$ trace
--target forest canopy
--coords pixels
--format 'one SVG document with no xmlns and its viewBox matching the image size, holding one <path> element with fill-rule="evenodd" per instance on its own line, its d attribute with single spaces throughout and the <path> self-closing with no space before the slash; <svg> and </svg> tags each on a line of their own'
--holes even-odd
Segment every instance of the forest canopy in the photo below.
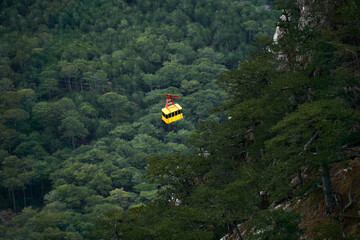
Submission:
<svg viewBox="0 0 360 240">
<path fill-rule="evenodd" d="M 17 215 L 9 221 L 2 217 L 1 228 L 2 235 L 9 239 L 75 239 L 88 238 L 96 223 L 96 219 L 110 210 L 120 213 L 149 203 L 157 197 L 159 185 L 143 178 L 149 157 L 178 153 L 188 155 L 197 152 L 187 140 L 192 133 L 197 123 L 206 120 L 220 121 L 224 114 L 211 111 L 226 98 L 226 93 L 215 82 L 221 72 L 238 67 L 237 62 L 248 58 L 250 51 L 257 48 L 251 43 L 258 38 L 271 37 L 274 31 L 279 12 L 270 7 L 266 1 L 131 1 L 116 0 L 112 1 L 43 1 L 39 0 L 29 1 L 18 0 L 14 1 L 1 1 L 0 6 L 0 168 L 0 209 L 12 209 L 8 213 Z M 161 122 L 161 109 L 165 103 L 164 93 L 181 94 L 179 102 L 184 108 L 184 119 L 169 126 Z"/>
<path fill-rule="evenodd" d="M 163 1 L 138 0 L 84 1 L 5 0 L 0 3 L 0 199 L 1 218 L 0 234 L 7 239 L 219 239 L 234 230 L 243 239 L 239 223 L 255 231 L 251 239 L 297 239 L 306 229 L 324 237 L 322 228 L 300 229 L 301 216 L 294 211 L 274 210 L 269 205 L 318 191 L 323 194 L 327 214 L 349 210 L 352 206 L 340 209 L 332 192 L 330 171 L 332 163 L 348 160 L 345 151 L 359 145 L 359 20 L 359 2 L 354 0 L 304 5 L 296 1 L 167 0 Z M 167 126 L 161 119 L 161 110 L 165 104 L 165 93 L 182 95 L 177 100 L 183 109 L 183 119 Z M 341 233 L 341 220 L 334 228 L 339 239 L 347 239 Z M 274 43 L 272 39 L 276 29 L 281 32 Z M 292 176 L 297 176 L 298 185 L 292 184 Z"/>
</svg>

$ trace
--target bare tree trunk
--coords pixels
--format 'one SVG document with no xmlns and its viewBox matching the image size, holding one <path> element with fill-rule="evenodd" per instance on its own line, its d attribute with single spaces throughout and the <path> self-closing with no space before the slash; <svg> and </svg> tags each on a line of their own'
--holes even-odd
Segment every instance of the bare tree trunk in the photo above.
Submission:
<svg viewBox="0 0 360 240">
<path fill-rule="evenodd" d="M 12 198 L 13 204 L 14 212 L 16 212 L 16 205 L 15 200 L 14 189 L 12 189 Z"/>
<path fill-rule="evenodd" d="M 298 176 L 301 187 L 303 184 L 303 182 L 301 170 L 298 170 Z"/>
<path fill-rule="evenodd" d="M 240 240 L 244 240 L 238 227 L 236 223 L 235 222 L 234 226 Z"/>
<path fill-rule="evenodd" d="M 349 202 L 345 205 L 341 211 L 343 213 L 345 213 L 349 207 L 350 208 L 355 202 L 356 204 L 356 197 L 360 192 L 360 190 L 356 191 L 358 192 L 353 193 L 353 189 L 354 183 L 359 177 L 360 176 L 354 176 L 352 180 L 349 188 L 348 195 Z"/>
<path fill-rule="evenodd" d="M 326 206 L 326 209 L 327 213 L 332 213 L 335 209 L 336 205 L 336 201 L 333 195 L 332 185 L 330 177 L 329 168 L 329 167 L 326 163 L 322 163 L 320 167 L 322 175 L 321 176 L 322 182 L 322 186 L 324 194 Z"/>
</svg>

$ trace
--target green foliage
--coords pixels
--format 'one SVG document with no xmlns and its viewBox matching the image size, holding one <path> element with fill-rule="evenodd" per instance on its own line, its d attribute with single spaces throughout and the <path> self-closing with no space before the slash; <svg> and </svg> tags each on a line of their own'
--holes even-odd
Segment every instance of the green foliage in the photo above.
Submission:
<svg viewBox="0 0 360 240">
<path fill-rule="evenodd" d="M 129 103 L 126 97 L 118 94 L 114 92 L 110 92 L 103 95 L 98 98 L 99 103 L 110 113 L 110 118 L 114 121 L 120 121 L 124 120 L 129 117 L 128 111 L 129 105 Z"/>
<path fill-rule="evenodd" d="M 107 195 L 108 193 L 112 188 L 112 183 L 111 178 L 107 177 L 107 175 L 100 171 L 101 172 L 96 173 L 96 174 L 89 183 L 92 188 L 102 195 Z"/>
<path fill-rule="evenodd" d="M 293 194 L 300 194 L 309 188 L 291 189 L 288 178 L 309 166 L 315 167 L 342 160 L 342 148 L 358 144 L 356 125 L 358 121 L 358 52 L 359 40 L 356 1 L 331 2 L 325 7 L 319 2 L 308 8 L 313 17 L 306 26 L 298 23 L 301 11 L 294 1 L 277 1 L 280 12 L 266 5 L 274 1 L 98 1 L 5 1 L 1 3 L 0 84 L 0 176 L 3 186 L 0 190 L 8 208 L 29 205 L 40 209 L 26 208 L 6 226 L 0 229 L 7 239 L 219 239 L 237 224 L 253 218 L 261 231 L 257 238 L 297 239 L 299 217 L 291 212 L 265 211 L 266 203 L 257 193 L 267 190 L 272 199 L 280 200 Z M 184 119 L 170 125 L 162 124 L 160 110 L 164 105 L 164 93 L 183 94 L 177 101 L 183 107 Z M 278 24 L 283 33 L 273 45 L 270 41 L 281 12 L 285 17 Z M 319 173 L 315 170 L 311 179 L 319 179 Z M 261 50 L 250 57 L 250 50 Z"/>
<path fill-rule="evenodd" d="M 117 203 L 120 207 L 125 208 L 130 204 L 132 204 L 136 199 L 136 194 L 129 192 L 124 191 L 123 188 L 119 189 L 117 188 L 113 190 L 110 193 L 109 201 L 113 201 Z"/>
<path fill-rule="evenodd" d="M 80 112 L 85 115 L 85 116 L 89 118 L 93 118 L 97 116 L 98 115 L 97 111 L 90 103 L 84 102 L 79 106 L 79 112 Z"/>
<path fill-rule="evenodd" d="M 316 240 L 324 239 L 335 240 L 335 239 L 338 240 L 344 239 L 345 240 L 350 240 L 353 238 L 345 237 L 343 235 L 342 225 L 338 222 L 332 221 L 327 221 L 329 222 L 320 223 L 313 227 L 312 229 L 312 233 L 313 233 L 315 237 L 313 238 Z"/>
<path fill-rule="evenodd" d="M 299 226 L 301 218 L 299 214 L 291 212 L 287 212 L 283 210 L 266 210 L 258 213 L 255 217 L 251 224 L 251 225 L 255 227 L 254 232 L 256 233 L 250 239 L 284 239 L 294 240 L 298 239 L 301 233 L 301 229 L 299 229 Z"/>
<path fill-rule="evenodd" d="M 94 191 L 88 189 L 88 188 L 84 187 L 80 187 L 73 185 L 66 184 L 58 187 L 56 189 L 52 195 L 53 195 L 50 200 L 50 202 L 57 201 L 57 200 L 63 202 L 69 207 L 79 211 L 79 210 L 84 209 L 83 208 L 88 200 L 89 200 L 90 196 L 94 194 Z"/>
<path fill-rule="evenodd" d="M 332 100 L 323 100 L 306 103 L 299 106 L 298 110 L 288 115 L 272 127 L 272 131 L 276 132 L 276 136 L 265 142 L 266 158 L 272 159 L 276 158 L 271 167 L 271 173 L 276 175 L 275 181 L 273 187 L 280 189 L 281 183 L 285 180 L 281 178 L 288 178 L 302 167 L 311 165 L 319 166 L 322 164 L 331 162 L 339 159 L 340 149 L 340 145 L 344 136 L 346 136 L 349 130 L 348 126 L 352 126 L 352 110 L 347 107 L 345 102 L 338 99 Z M 282 197 L 287 194 L 286 191 L 278 194 Z"/>
<path fill-rule="evenodd" d="M 95 222 L 95 226 L 90 235 L 88 236 L 92 239 L 121 239 L 121 233 L 124 229 L 124 225 L 122 224 L 117 224 L 120 218 L 123 211 L 121 210 L 112 209 L 112 210 L 106 212 L 103 214 L 105 215 L 100 218 L 96 218 Z M 104 231 L 105 228 L 108 231 Z"/>
<path fill-rule="evenodd" d="M 21 159 L 13 155 L 6 157 L 2 162 L 2 170 L 3 186 L 10 190 L 18 189 L 20 188 L 24 188 L 26 184 L 28 184 L 31 180 L 35 173 L 34 173 L 33 169 L 34 159 L 30 158 L 31 157 Z"/>
<path fill-rule="evenodd" d="M 63 132 L 63 137 L 65 138 L 69 138 L 71 139 L 73 148 L 75 148 L 75 138 L 83 138 L 87 136 L 88 134 L 88 130 L 85 128 L 83 123 L 79 121 L 76 117 L 70 116 L 68 117 L 67 117 L 61 121 L 61 125 L 59 126 L 59 130 Z"/>
<path fill-rule="evenodd" d="M 16 127 L 16 123 L 23 120 L 27 119 L 29 116 L 27 112 L 21 109 L 9 109 L 4 112 L 4 118 L 8 120 L 12 120 L 14 125 L 14 127 Z"/>
</svg>

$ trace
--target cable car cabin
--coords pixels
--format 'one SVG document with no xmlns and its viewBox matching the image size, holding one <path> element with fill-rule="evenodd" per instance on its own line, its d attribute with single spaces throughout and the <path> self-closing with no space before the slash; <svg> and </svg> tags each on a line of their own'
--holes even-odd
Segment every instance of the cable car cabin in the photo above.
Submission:
<svg viewBox="0 0 360 240">
<path fill-rule="evenodd" d="M 182 107 L 178 104 L 173 102 L 173 97 L 181 97 L 178 95 L 168 94 L 164 94 L 164 95 L 166 98 L 166 104 L 164 108 L 162 110 L 162 120 L 166 123 L 168 124 L 181 119 L 183 118 L 182 109 Z"/>
<path fill-rule="evenodd" d="M 173 105 L 166 107 L 168 108 L 163 108 L 162 111 L 162 120 L 166 123 L 168 124 L 181 119 L 183 118 L 182 109 L 182 108 L 179 104 L 175 104 Z"/>
</svg>

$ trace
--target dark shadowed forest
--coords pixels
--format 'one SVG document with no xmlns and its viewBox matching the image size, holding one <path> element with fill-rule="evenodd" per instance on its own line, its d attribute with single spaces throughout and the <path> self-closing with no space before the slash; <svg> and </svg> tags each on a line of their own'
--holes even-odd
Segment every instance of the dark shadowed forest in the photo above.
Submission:
<svg viewBox="0 0 360 240">
<path fill-rule="evenodd" d="M 274 239 L 354 240 L 360 237 L 359 215 L 360 201 L 360 4 L 358 0 L 335 1 L 273 0 L 155 0 L 93 0 L 1 0 L 0 5 L 0 233 L 1 239 L 127 239 L 131 240 L 200 239 Z M 166 125 L 161 118 L 161 110 L 165 104 L 164 94 L 178 94 L 176 101 L 183 109 L 183 119 Z"/>
</svg>

